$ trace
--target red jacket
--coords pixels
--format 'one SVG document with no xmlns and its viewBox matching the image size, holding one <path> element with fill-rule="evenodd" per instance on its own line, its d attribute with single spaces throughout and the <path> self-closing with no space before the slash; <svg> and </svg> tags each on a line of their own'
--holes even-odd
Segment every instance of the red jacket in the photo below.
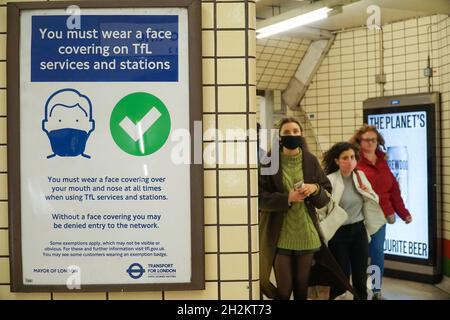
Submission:
<svg viewBox="0 0 450 320">
<path fill-rule="evenodd" d="M 398 183 L 390 169 L 385 158 L 385 153 L 379 150 L 376 151 L 377 159 L 375 166 L 366 158 L 361 151 L 360 155 L 360 159 L 357 165 L 357 169 L 362 170 L 367 177 L 374 191 L 378 194 L 380 205 L 386 217 L 395 213 L 404 221 L 411 213 L 407 210 L 401 197 L 400 189 Z"/>
</svg>

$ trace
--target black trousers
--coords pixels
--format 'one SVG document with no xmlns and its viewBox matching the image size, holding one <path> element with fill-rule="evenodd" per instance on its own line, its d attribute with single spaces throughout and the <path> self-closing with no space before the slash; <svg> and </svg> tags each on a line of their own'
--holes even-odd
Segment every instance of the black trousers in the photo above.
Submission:
<svg viewBox="0 0 450 320">
<path fill-rule="evenodd" d="M 355 290 L 361 300 L 367 300 L 367 287 L 366 283 L 367 279 L 368 255 L 369 247 L 367 233 L 363 221 L 340 227 L 328 244 L 330 250 L 347 277 L 349 278 L 351 272 L 352 277 L 352 283 Z M 331 288 L 330 295 L 330 299 L 333 299 L 344 292 L 335 288 Z"/>
</svg>

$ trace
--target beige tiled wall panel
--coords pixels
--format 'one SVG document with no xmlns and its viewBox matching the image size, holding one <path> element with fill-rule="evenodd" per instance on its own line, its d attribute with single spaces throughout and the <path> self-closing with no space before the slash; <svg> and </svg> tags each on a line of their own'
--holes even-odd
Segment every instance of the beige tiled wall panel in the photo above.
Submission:
<svg viewBox="0 0 450 320">
<path fill-rule="evenodd" d="M 248 254 L 222 254 L 220 260 L 220 274 L 221 280 L 243 280 L 248 279 L 249 275 L 249 263 Z"/>
<path fill-rule="evenodd" d="M 259 198 L 255 197 L 251 199 L 251 224 L 253 225 L 258 223 L 259 222 L 258 211 L 259 211 L 258 204 L 258 199 Z"/>
<path fill-rule="evenodd" d="M 6 78 L 6 62 L 0 62 L 0 88 L 6 88 L 7 81 Z"/>
<path fill-rule="evenodd" d="M 214 28 L 214 7 L 213 3 L 208 3 L 206 2 L 202 3 L 202 27 L 203 29 L 210 28 Z"/>
<path fill-rule="evenodd" d="M 219 202 L 220 220 L 220 224 L 224 225 L 229 224 L 245 224 L 248 222 L 248 218 L 247 214 L 248 210 L 248 202 L 246 198 L 229 198 L 225 199 L 220 199 Z"/>
<path fill-rule="evenodd" d="M 227 168 L 231 169 L 232 168 L 236 169 L 241 168 L 247 168 L 247 143 L 243 142 L 235 142 L 237 143 L 229 142 L 224 143 L 218 143 L 219 150 L 218 148 L 218 154 L 219 168 Z M 240 134 L 236 134 L 237 137 L 241 136 Z"/>
<path fill-rule="evenodd" d="M 255 113 L 256 112 L 257 112 L 256 94 L 256 86 L 253 86 L 249 88 L 249 112 Z"/>
<path fill-rule="evenodd" d="M 247 119 L 245 115 L 218 115 L 218 130 L 224 135 L 225 139 L 227 135 L 233 139 L 226 139 L 226 140 L 234 141 L 235 139 L 233 138 L 235 135 L 239 135 L 244 132 L 246 133 L 247 127 Z"/>
<path fill-rule="evenodd" d="M 53 299 L 56 300 L 105 300 L 106 298 L 106 293 L 102 293 L 98 292 L 100 293 L 54 293 L 53 295 Z"/>
<path fill-rule="evenodd" d="M 203 114 L 203 129 L 204 137 L 203 135 L 204 140 L 208 140 L 208 141 L 216 139 L 217 130 L 216 127 L 216 119 L 214 115 L 209 114 L 205 114 L 204 116 Z"/>
<path fill-rule="evenodd" d="M 253 275 L 253 279 L 259 279 L 259 254 L 252 254 L 252 264 L 253 272 L 252 270 Z"/>
<path fill-rule="evenodd" d="M 203 112 L 215 112 L 215 88 L 213 87 L 203 87 L 203 91 L 202 89 L 203 95 Z"/>
<path fill-rule="evenodd" d="M 206 31 L 202 31 L 202 55 L 205 56 L 214 56 L 215 49 L 214 46 L 215 42 L 214 35 L 214 31 L 210 31 L 208 30 Z"/>
<path fill-rule="evenodd" d="M 217 154 L 218 151 L 217 144 L 214 142 L 203 143 L 203 167 L 206 169 L 214 169 L 219 162 L 220 164 L 220 160 L 218 155 Z M 209 135 L 210 131 L 212 134 L 212 131 L 210 130 L 206 130 L 205 135 Z M 217 136 L 215 135 L 211 135 L 211 137 L 213 136 Z M 212 138 L 207 139 L 210 140 L 214 138 Z"/>
<path fill-rule="evenodd" d="M 256 77 L 256 73 L 252 72 L 249 72 L 248 75 L 248 81 L 249 85 L 255 85 L 257 84 Z M 249 58 L 248 61 L 248 66 L 249 70 L 256 70 L 256 59 L 254 58 Z"/>
<path fill-rule="evenodd" d="M 205 290 L 179 291 L 165 291 L 165 298 L 169 300 L 214 300 L 218 299 L 218 284 L 215 282 L 207 282 L 205 285 Z"/>
<path fill-rule="evenodd" d="M 14 293 L 10 292 L 10 286 L 8 285 L 0 285 L 0 300 L 50 300 L 51 298 L 51 294 L 49 293 Z"/>
<path fill-rule="evenodd" d="M 250 155 L 249 164 L 250 168 L 257 169 L 258 167 L 258 158 L 257 147 L 257 143 L 256 141 L 254 142 L 250 142 L 249 145 L 249 157 Z M 257 182 L 257 180 L 253 181 L 256 182 Z"/>
<path fill-rule="evenodd" d="M 0 34 L 0 60 L 6 60 L 6 35 L 4 34 Z"/>
<path fill-rule="evenodd" d="M 253 3 L 249 3 L 248 10 L 248 28 L 253 29 L 257 28 L 256 27 L 256 5 Z"/>
<path fill-rule="evenodd" d="M 257 196 L 258 194 L 258 173 L 257 169 L 252 169 L 250 172 L 250 195 L 253 196 Z"/>
<path fill-rule="evenodd" d="M 215 82 L 215 74 L 214 59 L 208 59 L 204 58 L 202 62 L 203 74 L 202 72 L 203 78 L 203 84 L 214 84 Z"/>
<path fill-rule="evenodd" d="M 249 49 L 249 53 L 248 51 L 249 56 L 254 57 L 256 56 L 256 31 L 252 30 L 250 30 L 248 31 Z"/>
<path fill-rule="evenodd" d="M 249 127 L 248 125 L 250 139 L 255 140 L 256 140 L 256 136 L 253 136 L 252 138 L 251 132 L 256 133 L 256 114 L 252 113 L 250 113 L 248 117 L 249 119 Z"/>
<path fill-rule="evenodd" d="M 205 280 L 217 280 L 218 278 L 218 267 L 217 254 L 206 254 L 205 257 Z"/>
<path fill-rule="evenodd" d="M 7 202 L 2 202 L 4 201 L 0 202 L 0 228 L 7 228 L 8 226 L 8 206 Z"/>
<path fill-rule="evenodd" d="M 246 88 L 242 86 L 228 86 L 224 87 L 218 87 L 218 112 L 246 112 L 247 98 Z"/>
<path fill-rule="evenodd" d="M 218 250 L 217 237 L 218 228 L 215 226 L 206 226 L 204 231 L 205 247 L 205 252 L 217 252 Z"/>
<path fill-rule="evenodd" d="M 216 172 L 214 171 L 204 171 L 204 196 L 215 196 L 216 194 Z"/>
<path fill-rule="evenodd" d="M 218 56 L 245 56 L 245 46 L 246 48 L 245 35 L 246 37 L 245 31 L 218 31 L 217 34 L 218 39 L 217 44 L 217 52 Z"/>
<path fill-rule="evenodd" d="M 247 172 L 244 170 L 221 170 L 219 173 L 219 196 L 230 197 L 235 197 L 240 196 L 247 193 Z"/>
<path fill-rule="evenodd" d="M 217 62 L 217 70 L 218 74 L 217 78 L 218 84 L 224 85 L 235 84 L 245 84 L 246 80 L 246 75 L 244 70 L 246 70 L 246 64 L 245 59 L 236 58 L 238 59 L 219 58 Z"/>
<path fill-rule="evenodd" d="M 212 198 L 206 198 L 204 201 L 204 223 L 207 224 L 217 224 L 217 200 Z"/>
<path fill-rule="evenodd" d="M 252 294 L 252 299 L 255 300 L 259 300 L 260 298 L 260 285 L 259 281 L 253 281 L 252 284 L 252 289 L 253 287 Z"/>
<path fill-rule="evenodd" d="M 225 283 L 221 283 L 221 294 L 223 299 L 226 300 L 248 300 L 249 298 L 249 283 L 247 282 L 223 282 Z"/>
<path fill-rule="evenodd" d="M 221 226 L 220 229 L 220 252 L 249 252 L 248 237 L 248 226 Z"/>
<path fill-rule="evenodd" d="M 6 32 L 7 30 L 7 26 L 6 11 L 6 7 L 0 7 L 0 32 Z"/>
<path fill-rule="evenodd" d="M 243 3 L 217 3 L 217 26 L 219 29 L 224 28 L 245 28 L 245 7 Z"/>
<path fill-rule="evenodd" d="M 7 147 L 5 146 L 0 146 L 0 172 L 6 172 L 7 170 Z"/>
<path fill-rule="evenodd" d="M 0 283 L 9 283 L 10 279 L 10 277 L 9 258 L 1 258 L 0 256 Z"/>
<path fill-rule="evenodd" d="M 449 97 L 450 93 L 450 62 L 449 57 L 450 37 L 450 19 L 446 18 L 441 20 L 437 25 L 437 29 L 440 30 L 439 55 L 439 62 L 441 66 L 439 70 L 439 77 L 438 77 L 441 94 L 441 110 L 442 138 L 443 170 L 442 182 L 445 184 L 443 198 L 443 233 L 445 239 L 450 239 L 450 208 L 448 204 L 450 203 L 450 193 L 446 190 L 445 190 L 450 180 L 450 173 L 448 169 L 450 165 L 450 159 L 449 154 L 447 151 L 450 147 L 450 139 L 448 139 L 450 126 L 449 124 L 450 116 L 450 101 Z"/>
<path fill-rule="evenodd" d="M 9 246 L 8 231 L 6 230 L 0 230 L 0 256 L 7 256 L 9 253 L 8 244 Z"/>
<path fill-rule="evenodd" d="M 2 89 L 0 89 L 0 116 L 3 116 L 7 114 L 7 99 L 6 90 Z"/>
<path fill-rule="evenodd" d="M 5 186 L 0 189 L 0 200 L 7 200 L 8 196 L 7 179 L 7 174 L 3 173 L 0 173 L 0 186 Z"/>
<path fill-rule="evenodd" d="M 259 249 L 259 228 L 256 224 L 255 226 L 251 226 L 251 251 L 253 252 L 257 252 Z"/>
</svg>

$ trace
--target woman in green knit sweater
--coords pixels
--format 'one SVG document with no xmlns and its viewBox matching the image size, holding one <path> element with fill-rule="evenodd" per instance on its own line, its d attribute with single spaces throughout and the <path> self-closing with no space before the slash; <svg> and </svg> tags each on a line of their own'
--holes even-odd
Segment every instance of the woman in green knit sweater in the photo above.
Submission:
<svg viewBox="0 0 450 320">
<path fill-rule="evenodd" d="M 279 159 L 280 166 L 278 172 L 272 175 L 260 175 L 259 182 L 260 232 L 260 273 L 261 289 L 264 294 L 270 298 L 281 299 L 289 299 L 293 290 L 295 299 L 306 299 L 312 264 L 314 258 L 317 263 L 325 267 L 320 270 L 325 270 L 331 265 L 330 269 L 336 278 L 343 276 L 339 268 L 329 252 L 319 256 L 317 253 L 325 248 L 319 235 L 315 208 L 321 208 L 328 203 L 329 197 L 325 190 L 331 193 L 331 185 L 320 166 L 316 157 L 307 151 L 302 134 L 302 128 L 299 122 L 293 118 L 286 118 L 281 121 L 279 129 L 281 151 Z M 269 277 L 273 265 L 277 288 L 269 282 Z M 343 280 L 341 287 L 348 288 L 348 284 Z"/>
</svg>

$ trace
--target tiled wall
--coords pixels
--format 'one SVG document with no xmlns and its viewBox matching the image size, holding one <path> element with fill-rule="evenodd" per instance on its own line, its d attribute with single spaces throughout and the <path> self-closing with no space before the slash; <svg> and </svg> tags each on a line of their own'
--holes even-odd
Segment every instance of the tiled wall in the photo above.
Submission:
<svg viewBox="0 0 450 320">
<path fill-rule="evenodd" d="M 277 90 L 284 90 L 296 71 L 300 62 L 307 50 L 311 41 L 309 40 L 283 36 L 275 37 L 266 38 L 257 40 L 256 57 L 257 57 L 256 68 L 257 85 L 258 89 Z"/>
<path fill-rule="evenodd" d="M 446 276 L 450 277 L 450 122 L 449 124 L 450 116 L 450 18 L 439 18 L 439 22 L 437 26 L 439 32 L 438 39 L 439 74 L 438 81 L 439 85 L 438 90 L 442 93 L 441 97 L 442 101 L 442 117 L 441 121 L 442 127 L 442 148 L 443 164 L 442 170 L 443 178 L 443 214 L 444 260 L 444 272 Z"/>
<path fill-rule="evenodd" d="M 121 293 L 106 292 L 92 293 L 11 293 L 9 287 L 8 221 L 7 215 L 6 112 L 6 8 L 4 0 L 0 0 L 0 299 L 252 299 L 259 299 L 258 245 L 257 236 L 257 169 L 254 157 L 256 153 L 256 138 L 218 142 L 217 146 L 233 146 L 245 153 L 244 163 L 237 165 L 223 164 L 205 165 L 204 177 L 206 289 L 201 291 Z M 256 129 L 256 86 L 255 1 L 202 1 L 203 77 L 203 111 L 204 129 L 227 128 Z M 214 146 L 213 140 L 205 136 L 205 146 Z"/>
<path fill-rule="evenodd" d="M 311 123 L 319 148 L 319 153 L 326 150 L 336 142 L 349 139 L 356 128 L 362 124 L 362 101 L 368 98 L 380 96 L 381 92 L 380 86 L 375 83 L 375 75 L 379 73 L 380 63 L 380 55 L 379 51 L 380 37 L 379 31 L 362 29 L 339 33 L 327 56 L 324 60 L 305 96 L 301 102 L 302 112 L 295 112 L 299 117 L 314 114 L 315 118 Z M 428 78 L 423 75 L 423 70 L 427 65 L 427 58 L 429 53 L 435 73 L 431 81 L 431 90 L 441 92 L 442 151 L 443 217 L 443 235 L 447 252 L 446 273 L 450 277 L 450 132 L 450 18 L 442 15 L 434 15 L 390 24 L 383 26 L 384 72 L 387 76 L 387 82 L 384 87 L 384 95 L 391 95 L 428 92 Z"/>
</svg>

